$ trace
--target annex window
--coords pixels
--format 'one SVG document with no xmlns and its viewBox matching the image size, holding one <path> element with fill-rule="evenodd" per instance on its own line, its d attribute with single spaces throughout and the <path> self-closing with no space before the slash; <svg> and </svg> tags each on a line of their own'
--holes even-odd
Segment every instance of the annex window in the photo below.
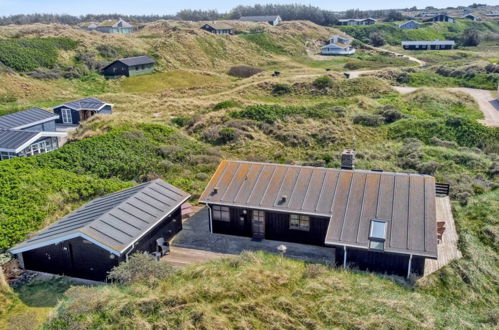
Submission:
<svg viewBox="0 0 499 330">
<path fill-rule="evenodd" d="M 65 124 L 69 124 L 72 123 L 72 119 L 71 110 L 66 108 L 62 108 L 61 111 L 62 122 Z"/>
<path fill-rule="evenodd" d="M 384 245 L 386 238 L 386 222 L 384 221 L 373 219 L 372 221 L 371 219 L 371 224 L 369 238 L 369 248 L 371 249 L 380 250 L 384 250 Z"/>
<path fill-rule="evenodd" d="M 213 216 L 213 220 L 219 221 L 230 222 L 230 208 L 225 206 L 221 206 L 215 205 L 212 208 Z"/>
<path fill-rule="evenodd" d="M 298 215 L 292 214 L 291 216 L 290 214 L 290 219 L 289 228 L 294 230 L 298 230 L 309 231 L 310 229 L 310 217 L 305 215 Z"/>
</svg>

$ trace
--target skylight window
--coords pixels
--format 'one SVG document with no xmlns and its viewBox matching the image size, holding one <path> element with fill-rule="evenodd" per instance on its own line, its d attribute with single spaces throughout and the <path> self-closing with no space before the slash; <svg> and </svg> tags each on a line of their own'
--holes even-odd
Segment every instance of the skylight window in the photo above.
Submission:
<svg viewBox="0 0 499 330">
<path fill-rule="evenodd" d="M 379 239 L 386 239 L 386 222 L 378 220 L 371 220 L 371 227 L 370 238 Z"/>
<path fill-rule="evenodd" d="M 384 245 L 386 238 L 386 222 L 384 221 L 373 219 L 371 222 L 370 232 L 369 239 L 369 247 L 370 249 L 379 250 L 384 250 Z"/>
</svg>

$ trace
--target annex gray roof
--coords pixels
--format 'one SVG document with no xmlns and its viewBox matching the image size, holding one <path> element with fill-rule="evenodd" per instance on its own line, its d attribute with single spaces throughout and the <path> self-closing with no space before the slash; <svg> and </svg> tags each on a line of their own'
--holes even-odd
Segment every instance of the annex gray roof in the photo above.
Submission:
<svg viewBox="0 0 499 330">
<path fill-rule="evenodd" d="M 377 20 L 373 18 L 349 18 L 347 19 L 340 19 L 337 21 L 343 22 L 354 21 L 361 22 L 366 20 L 370 20 L 375 21 Z"/>
<path fill-rule="evenodd" d="M 190 197 L 190 195 L 160 179 L 158 179 L 98 198 L 90 202 L 43 230 L 33 237 L 9 250 L 13 254 L 56 243 L 76 237 L 81 237 L 88 240 L 117 255 L 121 255 L 140 238 L 152 229 Z"/>
<path fill-rule="evenodd" d="M 344 245 L 368 249 L 369 224 L 372 219 L 379 219 L 388 223 L 388 229 L 385 247 L 386 252 L 418 255 L 437 258 L 436 208 L 435 179 L 426 175 L 358 170 L 347 170 L 302 166 L 236 161 L 222 161 L 200 198 L 201 203 L 212 204 L 323 217 L 329 217 L 330 221 L 325 242 L 330 245 Z"/>
<path fill-rule="evenodd" d="M 155 62 L 150 57 L 143 55 L 145 56 L 139 56 L 135 57 L 125 58 L 118 60 L 128 66 L 132 66 L 148 64 L 154 64 Z"/>
<path fill-rule="evenodd" d="M 0 129 L 0 150 L 4 151 L 13 152 L 17 149 L 37 136 L 40 132 L 36 131 L 14 130 L 8 130 Z"/>
<path fill-rule="evenodd" d="M 239 21 L 261 22 L 267 22 L 274 21 L 278 18 L 280 18 L 280 16 L 278 15 L 268 15 L 266 16 L 244 16 L 240 17 Z"/>
<path fill-rule="evenodd" d="M 0 117 L 0 129 L 20 129 L 32 126 L 59 118 L 59 116 L 55 114 L 39 108 L 32 108 L 27 110 L 17 112 L 6 115 Z"/>
<path fill-rule="evenodd" d="M 85 98 L 78 100 L 72 101 L 55 107 L 53 108 L 66 107 L 77 111 L 86 110 L 99 110 L 105 106 L 109 104 L 96 98 L 90 97 L 87 98 Z"/>
<path fill-rule="evenodd" d="M 421 23 L 417 21 L 413 20 L 408 20 L 410 21 L 407 21 L 398 25 L 400 27 L 404 26 L 411 23 L 414 23 L 418 25 L 421 25 Z"/>
<path fill-rule="evenodd" d="M 451 40 L 436 40 L 432 41 L 404 41 L 402 42 L 402 46 L 421 45 L 455 45 L 455 41 Z"/>
</svg>

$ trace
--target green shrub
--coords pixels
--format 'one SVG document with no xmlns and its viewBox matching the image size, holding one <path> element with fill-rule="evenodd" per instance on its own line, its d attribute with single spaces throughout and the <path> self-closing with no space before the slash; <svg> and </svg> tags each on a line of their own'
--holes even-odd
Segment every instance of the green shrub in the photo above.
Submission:
<svg viewBox="0 0 499 330">
<path fill-rule="evenodd" d="M 167 262 L 158 262 L 150 255 L 137 252 L 129 257 L 128 261 L 124 262 L 119 265 L 114 267 L 109 273 L 108 280 L 120 283 L 121 284 L 125 284 L 133 282 L 141 282 L 149 284 L 153 284 L 158 281 L 163 280 L 174 274 L 174 269 Z"/>
<path fill-rule="evenodd" d="M 234 100 L 226 100 L 228 101 L 224 101 L 217 103 L 214 107 L 213 105 L 213 110 L 219 110 L 229 108 L 239 107 L 240 105 L 240 103 L 238 101 Z"/>
<path fill-rule="evenodd" d="M 383 124 L 384 123 L 384 119 L 383 117 L 379 115 L 364 114 L 360 114 L 353 117 L 353 123 L 355 124 L 359 124 L 365 126 L 379 126 Z"/>
<path fill-rule="evenodd" d="M 402 118 L 403 114 L 399 110 L 392 106 L 386 106 L 384 107 L 378 111 L 378 114 L 381 115 L 386 123 L 392 123 Z"/>
<path fill-rule="evenodd" d="M 230 115 L 235 118 L 248 119 L 262 122 L 271 123 L 293 116 L 301 116 L 307 118 L 328 118 L 334 116 L 334 112 L 328 104 L 321 104 L 311 107 L 285 106 L 276 105 L 257 105 L 249 106 L 242 110 L 231 112 Z"/>
<path fill-rule="evenodd" d="M 272 90 L 272 94 L 276 96 L 279 96 L 292 93 L 293 91 L 292 87 L 290 85 L 286 84 L 275 84 Z"/>
<path fill-rule="evenodd" d="M 333 80 L 328 76 L 321 76 L 323 77 L 316 78 L 313 83 L 313 86 L 318 89 L 324 89 L 331 88 L 333 85 Z"/>
<path fill-rule="evenodd" d="M 459 117 L 435 120 L 431 119 L 402 119 L 391 125 L 389 129 L 389 137 L 402 139 L 407 138 L 415 138 L 429 145 L 434 139 L 432 138 L 436 137 L 441 140 L 453 141 L 461 146 L 485 148 L 497 142 L 497 138 L 499 135 L 499 130 L 496 128 L 490 128 L 482 125 L 476 121 Z"/>
<path fill-rule="evenodd" d="M 189 116 L 181 116 L 179 117 L 175 117 L 171 119 L 171 122 L 176 125 L 180 127 L 185 127 L 193 118 Z"/>
<path fill-rule="evenodd" d="M 68 38 L 25 38 L 23 39 L 8 39 L 0 40 L 0 61 L 7 66 L 12 68 L 17 71 L 28 72 L 40 67 L 48 68 L 52 68 L 57 64 L 58 50 L 72 50 L 77 47 L 78 42 Z"/>
</svg>

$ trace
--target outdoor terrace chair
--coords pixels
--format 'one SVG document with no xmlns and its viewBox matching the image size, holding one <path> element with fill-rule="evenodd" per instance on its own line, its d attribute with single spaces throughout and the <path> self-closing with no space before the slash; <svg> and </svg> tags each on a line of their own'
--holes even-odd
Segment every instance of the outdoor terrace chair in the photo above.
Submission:
<svg viewBox="0 0 499 330">
<path fill-rule="evenodd" d="M 162 256 L 169 254 L 170 252 L 169 242 L 165 241 L 165 239 L 161 237 L 156 240 L 157 246 L 158 249 Z"/>
</svg>

